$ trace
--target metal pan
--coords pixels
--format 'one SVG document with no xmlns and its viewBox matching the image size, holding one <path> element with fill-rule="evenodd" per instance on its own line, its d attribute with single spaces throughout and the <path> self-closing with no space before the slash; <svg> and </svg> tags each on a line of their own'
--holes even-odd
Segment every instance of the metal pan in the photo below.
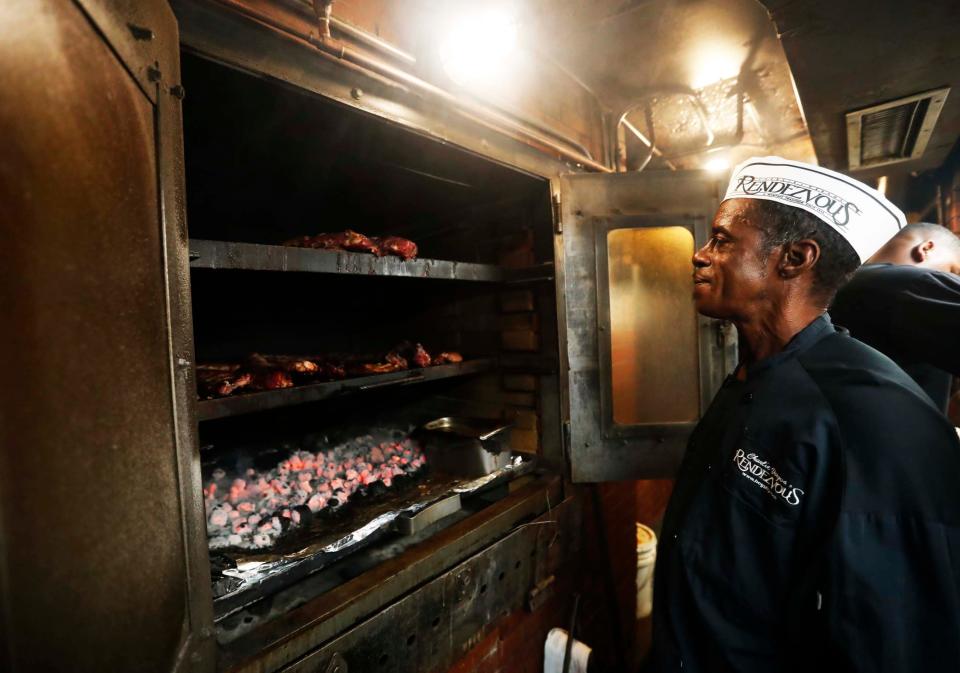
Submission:
<svg viewBox="0 0 960 673">
<path fill-rule="evenodd" d="M 459 417 L 441 417 L 425 424 L 416 432 L 423 442 L 428 462 L 433 469 L 461 477 L 478 477 L 493 473 L 510 463 L 509 430 L 513 425 L 494 420 Z"/>
</svg>

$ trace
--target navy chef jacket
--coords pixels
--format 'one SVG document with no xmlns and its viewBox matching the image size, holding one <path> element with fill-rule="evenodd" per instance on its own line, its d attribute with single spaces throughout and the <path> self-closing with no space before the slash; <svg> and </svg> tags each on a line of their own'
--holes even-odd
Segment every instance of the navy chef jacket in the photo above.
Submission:
<svg viewBox="0 0 960 673">
<path fill-rule="evenodd" d="M 917 385 L 887 357 L 835 328 L 826 313 L 797 334 L 782 352 L 750 367 L 744 382 L 729 376 L 692 434 L 663 523 L 655 576 L 653 669 L 665 671 L 705 672 L 734 671 L 960 671 L 960 444 L 955 431 Z"/>
<path fill-rule="evenodd" d="M 960 276 L 909 265 L 872 264 L 861 267 L 837 294 L 830 312 L 837 324 L 849 329 L 853 337 L 872 346 L 892 359 L 918 383 L 943 412 L 947 411 L 953 375 L 960 376 Z"/>
</svg>

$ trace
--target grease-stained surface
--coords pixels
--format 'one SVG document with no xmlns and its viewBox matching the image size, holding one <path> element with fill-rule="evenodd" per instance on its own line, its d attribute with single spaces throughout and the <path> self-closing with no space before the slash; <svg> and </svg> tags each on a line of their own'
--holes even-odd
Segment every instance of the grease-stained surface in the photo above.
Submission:
<svg viewBox="0 0 960 673">
<path fill-rule="evenodd" d="M 153 105 L 75 4 L 38 0 L 5 6 L 0 15 L 5 40 L 0 41 L 0 134 L 5 140 L 0 162 L 0 218 L 6 225 L 0 261 L 4 315 L 4 370 L 15 384 L 3 387 L 0 432 L 0 505 L 4 537 L 16 541 L 4 547 L 4 607 L 13 671 L 58 670 L 68 661 L 72 671 L 170 670 L 183 633 L 187 584 L 177 471 Z"/>
</svg>

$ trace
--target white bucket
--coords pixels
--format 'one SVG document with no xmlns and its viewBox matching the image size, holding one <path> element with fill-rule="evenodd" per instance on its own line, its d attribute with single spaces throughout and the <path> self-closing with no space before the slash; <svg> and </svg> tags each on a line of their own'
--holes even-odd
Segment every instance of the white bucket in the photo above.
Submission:
<svg viewBox="0 0 960 673">
<path fill-rule="evenodd" d="M 543 673 L 563 673 L 563 662 L 566 655 L 566 647 L 568 639 L 568 634 L 563 628 L 554 628 L 549 631 L 545 644 Z M 574 639 L 571 647 L 569 663 L 567 673 L 587 673 L 589 666 L 589 660 L 592 651 L 590 647 L 578 640 Z"/>
<path fill-rule="evenodd" d="M 636 619 L 642 619 L 650 616 L 652 611 L 653 589 L 653 575 L 656 556 L 657 539 L 654 530 L 638 522 L 636 526 L 637 550 L 637 565 L 636 588 L 637 592 L 636 605 Z"/>
</svg>

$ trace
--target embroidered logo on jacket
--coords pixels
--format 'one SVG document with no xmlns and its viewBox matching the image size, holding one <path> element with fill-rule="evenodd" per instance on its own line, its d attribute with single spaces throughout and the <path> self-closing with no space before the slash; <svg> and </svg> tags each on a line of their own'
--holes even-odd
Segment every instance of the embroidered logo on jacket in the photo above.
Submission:
<svg viewBox="0 0 960 673">
<path fill-rule="evenodd" d="M 793 486 L 777 472 L 777 470 L 755 453 L 746 453 L 741 449 L 736 450 L 733 461 L 742 476 L 763 489 L 768 495 L 776 500 L 782 500 L 792 506 L 799 506 L 801 496 L 805 493 L 802 489 Z"/>
</svg>

